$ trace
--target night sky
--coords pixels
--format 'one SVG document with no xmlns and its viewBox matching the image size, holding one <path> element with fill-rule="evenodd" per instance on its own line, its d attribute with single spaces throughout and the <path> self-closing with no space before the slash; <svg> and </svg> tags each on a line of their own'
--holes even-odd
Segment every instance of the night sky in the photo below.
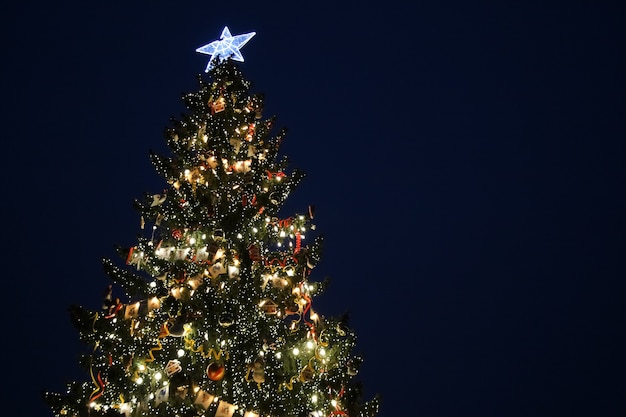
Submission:
<svg viewBox="0 0 626 417">
<path fill-rule="evenodd" d="M 529 2 L 416 2 L 392 0 L 366 6 L 364 2 L 203 1 L 51 2 L 24 0 L 0 7 L 3 170 L 4 324 L 16 328 L 4 334 L 2 416 L 52 417 L 39 395 L 45 389 L 62 391 L 67 380 L 87 378 L 76 362 L 83 348 L 69 320 L 68 306 L 75 303 L 99 310 L 107 280 L 99 259 L 108 256 L 119 262 L 114 245 L 134 245 L 140 221 L 131 204 L 136 197 L 162 191 L 165 185 L 148 160 L 149 150 L 166 152 L 163 129 L 184 110 L 180 96 L 195 89 L 209 57 L 194 50 L 218 38 L 225 25 L 235 34 L 258 32 L 243 48 L 242 70 L 255 92 L 266 94 L 265 118 L 276 114 L 278 126 L 290 129 L 280 150 L 308 175 L 286 203 L 285 217 L 315 204 L 317 232 L 325 236 L 324 256 L 311 278 L 332 280 L 326 293 L 312 301 L 318 313 L 329 316 L 349 312 L 365 362 L 357 378 L 364 383 L 367 400 L 379 392 L 382 402 L 380 416 L 471 417 L 626 416 L 626 3 L 615 1 Z"/>
</svg>

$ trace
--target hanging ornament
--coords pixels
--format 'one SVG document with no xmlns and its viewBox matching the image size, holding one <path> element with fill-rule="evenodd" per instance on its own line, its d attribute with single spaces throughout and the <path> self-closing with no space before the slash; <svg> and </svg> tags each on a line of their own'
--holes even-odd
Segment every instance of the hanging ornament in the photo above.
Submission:
<svg viewBox="0 0 626 417">
<path fill-rule="evenodd" d="M 253 363 L 251 367 L 251 370 L 253 374 L 252 379 L 258 384 L 265 382 L 265 365 L 264 360 L 260 357 L 258 357 Z"/>
<path fill-rule="evenodd" d="M 166 385 L 160 389 L 154 394 L 155 404 L 157 406 L 161 403 L 169 400 L 169 385 Z"/>
<path fill-rule="evenodd" d="M 234 322 L 234 318 L 232 314 L 228 312 L 224 312 L 220 314 L 218 321 L 220 325 L 221 326 L 225 328 L 230 327 Z"/>
<path fill-rule="evenodd" d="M 182 232 L 180 229 L 176 229 L 172 231 L 172 237 L 173 237 L 178 240 L 181 239 L 183 233 Z"/>
<path fill-rule="evenodd" d="M 226 106 L 226 102 L 225 97 L 221 96 L 216 100 L 208 103 L 211 111 L 211 114 L 214 114 L 219 113 L 225 110 Z"/>
<path fill-rule="evenodd" d="M 114 306 L 114 303 L 112 293 L 112 285 L 108 285 L 104 293 L 102 309 L 108 311 L 113 304 Z"/>
<path fill-rule="evenodd" d="M 215 278 L 222 274 L 226 273 L 227 271 L 222 262 L 217 262 L 212 265 L 211 266 L 208 271 L 210 276 L 213 278 Z"/>
<path fill-rule="evenodd" d="M 272 315 L 277 314 L 277 304 L 270 299 L 264 299 L 259 305 L 260 309 L 267 315 Z"/>
<path fill-rule="evenodd" d="M 219 403 L 214 417 L 232 417 L 236 408 L 233 404 L 228 403 L 224 401 L 220 401 Z"/>
<path fill-rule="evenodd" d="M 182 371 L 181 363 L 178 359 L 174 359 L 172 360 L 171 360 L 166 364 L 165 371 L 168 377 L 172 377 L 173 375 L 178 373 Z"/>
<path fill-rule="evenodd" d="M 207 367 L 206 369 L 206 373 L 209 379 L 213 381 L 217 381 L 221 380 L 224 376 L 226 371 L 224 365 L 215 362 L 211 362 Z"/>
<path fill-rule="evenodd" d="M 199 389 L 194 404 L 198 405 L 205 409 L 205 410 L 209 408 L 213 402 L 213 401 L 215 397 L 207 392 L 201 389 Z"/>
<path fill-rule="evenodd" d="M 358 374 L 358 367 L 354 362 L 353 360 L 349 360 L 346 366 L 347 370 L 347 374 L 351 376 L 354 376 Z"/>
<path fill-rule="evenodd" d="M 257 357 L 252 364 L 248 364 L 247 369 L 248 367 L 245 377 L 246 382 L 250 382 L 252 381 L 256 382 L 259 389 L 261 388 L 261 383 L 265 382 L 265 365 L 264 361 L 262 357 Z M 250 378 L 250 374 L 252 374 L 252 378 Z"/>
<path fill-rule="evenodd" d="M 154 207 L 159 206 L 165 201 L 167 197 L 165 193 L 163 194 L 156 194 L 152 196 L 153 201 L 152 202 L 150 206 L 150 207 Z"/>
<path fill-rule="evenodd" d="M 138 317 L 139 314 L 140 302 L 137 302 L 132 304 L 126 305 L 124 313 L 124 319 L 127 320 L 129 319 Z"/>
<path fill-rule="evenodd" d="M 228 277 L 231 279 L 239 279 L 240 277 L 240 269 L 238 266 L 234 265 L 228 265 L 228 269 L 227 267 L 228 273 Z"/>
<path fill-rule="evenodd" d="M 175 337 L 181 337 L 185 334 L 185 329 L 184 325 L 188 322 L 187 321 L 185 316 L 177 316 L 172 323 L 168 328 L 169 335 Z"/>
<path fill-rule="evenodd" d="M 248 247 L 248 251 L 250 259 L 254 262 L 259 262 L 262 260 L 259 247 L 253 244 Z"/>
<path fill-rule="evenodd" d="M 309 363 L 300 371 L 299 380 L 304 383 L 309 382 L 313 380 L 314 374 L 314 369 L 311 365 L 310 360 Z"/>
<path fill-rule="evenodd" d="M 220 241 L 224 241 L 225 237 L 224 231 L 221 229 L 216 229 L 215 231 L 214 229 L 212 236 L 214 240 L 220 242 Z"/>
</svg>

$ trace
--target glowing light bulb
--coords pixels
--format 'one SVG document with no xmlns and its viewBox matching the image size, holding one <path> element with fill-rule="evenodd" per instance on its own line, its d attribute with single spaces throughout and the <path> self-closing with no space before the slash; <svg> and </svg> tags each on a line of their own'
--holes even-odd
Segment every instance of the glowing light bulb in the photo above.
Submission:
<svg viewBox="0 0 626 417">
<path fill-rule="evenodd" d="M 299 354 L 299 350 L 298 348 L 294 348 L 293 351 L 292 351 L 295 356 L 297 356 Z"/>
<path fill-rule="evenodd" d="M 185 355 L 185 351 L 183 349 L 179 349 L 177 352 L 177 356 L 179 357 L 183 357 Z"/>
<path fill-rule="evenodd" d="M 154 379 L 158 381 L 161 380 L 162 376 L 163 375 L 159 372 L 157 372 L 156 374 L 155 372 Z"/>
<path fill-rule="evenodd" d="M 138 377 L 135 381 L 136 384 L 141 385 L 143 383 L 143 379 L 142 377 Z"/>
<path fill-rule="evenodd" d="M 312 349 L 314 347 L 314 343 L 310 340 L 309 340 L 306 345 L 308 349 Z"/>
<path fill-rule="evenodd" d="M 318 398 L 317 394 L 313 394 L 311 398 L 311 402 L 313 403 L 317 403 L 318 399 Z"/>
</svg>

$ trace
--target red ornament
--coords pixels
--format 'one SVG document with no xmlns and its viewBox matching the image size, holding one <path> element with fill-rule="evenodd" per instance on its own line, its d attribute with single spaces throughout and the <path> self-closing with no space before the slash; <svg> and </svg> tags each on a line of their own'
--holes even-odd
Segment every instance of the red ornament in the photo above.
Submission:
<svg viewBox="0 0 626 417">
<path fill-rule="evenodd" d="M 259 247 L 253 244 L 248 247 L 249 255 L 250 259 L 254 262 L 259 262 L 262 260 Z"/>
<path fill-rule="evenodd" d="M 222 379 L 224 377 L 225 373 L 225 369 L 224 365 L 218 364 L 214 362 L 213 362 L 208 365 L 206 371 L 208 378 L 214 381 L 218 381 Z"/>
<path fill-rule="evenodd" d="M 182 231 L 180 229 L 176 229 L 172 231 L 172 236 L 176 239 L 178 240 L 179 239 L 182 237 Z"/>
</svg>

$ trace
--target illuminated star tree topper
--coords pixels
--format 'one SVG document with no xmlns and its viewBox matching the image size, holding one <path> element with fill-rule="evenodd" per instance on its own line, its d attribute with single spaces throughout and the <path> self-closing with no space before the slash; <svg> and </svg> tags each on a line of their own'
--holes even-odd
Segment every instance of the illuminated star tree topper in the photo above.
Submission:
<svg viewBox="0 0 626 417">
<path fill-rule="evenodd" d="M 214 41 L 197 49 L 196 52 L 211 55 L 211 57 L 205 71 L 207 72 L 214 66 L 214 62 L 226 59 L 230 57 L 234 60 L 244 62 L 244 58 L 239 50 L 257 33 L 253 32 L 232 36 L 228 28 L 229 27 L 224 27 L 219 40 Z"/>
</svg>

